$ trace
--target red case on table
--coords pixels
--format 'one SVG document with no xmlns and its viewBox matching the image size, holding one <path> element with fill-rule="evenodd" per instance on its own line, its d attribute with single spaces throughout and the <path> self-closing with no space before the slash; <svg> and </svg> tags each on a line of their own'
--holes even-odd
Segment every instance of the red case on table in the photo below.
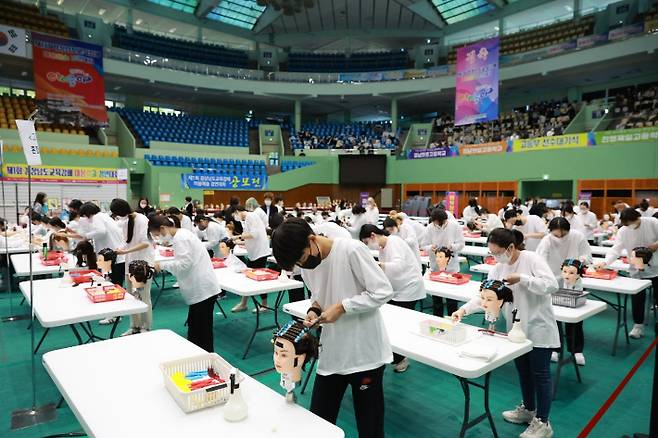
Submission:
<svg viewBox="0 0 658 438">
<path fill-rule="evenodd" d="M 473 238 L 477 238 L 482 237 L 481 233 L 464 233 L 464 237 Z"/>
<path fill-rule="evenodd" d="M 45 266 L 58 266 L 67 261 L 66 257 L 64 255 L 63 257 L 52 259 L 48 258 L 47 260 L 41 260 L 41 263 Z"/>
<path fill-rule="evenodd" d="M 120 300 L 124 299 L 125 294 L 125 290 L 123 287 L 116 285 L 108 285 L 106 286 L 99 286 L 95 287 L 85 288 L 88 297 L 92 302 L 96 303 Z"/>
<path fill-rule="evenodd" d="M 246 276 L 251 279 L 258 281 L 275 280 L 279 278 L 279 272 L 266 268 L 260 268 L 256 269 L 248 269 L 244 271 Z"/>
<path fill-rule="evenodd" d="M 601 269 L 603 270 L 596 270 L 595 272 L 591 273 L 590 273 L 586 271 L 583 275 L 583 277 L 599 279 L 607 280 L 611 280 L 617 277 L 617 271 L 613 270 Z"/>
<path fill-rule="evenodd" d="M 488 265 L 495 265 L 496 263 L 496 261 L 494 257 L 493 256 L 489 256 L 485 258 L 484 262 Z"/>
<path fill-rule="evenodd" d="M 426 257 L 428 256 L 428 252 L 425 250 L 421 250 L 420 252 L 420 256 L 422 257 Z"/>
<path fill-rule="evenodd" d="M 104 276 L 98 271 L 94 270 L 76 270 L 78 271 L 71 272 L 70 275 L 71 278 L 74 283 L 79 284 L 88 282 L 92 281 L 94 277 L 100 277 Z"/>
<path fill-rule="evenodd" d="M 225 261 L 224 259 L 216 258 L 212 258 L 211 260 L 213 267 L 213 269 L 225 268 L 226 266 Z"/>
<path fill-rule="evenodd" d="M 173 249 L 160 249 L 160 255 L 163 257 L 174 257 L 174 253 Z"/>
<path fill-rule="evenodd" d="M 444 272 L 433 272 L 429 274 L 429 279 L 433 281 L 446 283 L 453 284 L 464 284 L 469 282 L 472 276 L 469 274 L 453 273 L 449 273 L 449 276 L 440 274 L 447 274 Z"/>
<path fill-rule="evenodd" d="M 42 261 L 47 260 L 58 260 L 64 258 L 65 258 L 65 254 L 61 251 L 49 251 L 47 255 L 47 258 L 44 258 L 43 253 L 40 253 L 40 257 Z"/>
</svg>

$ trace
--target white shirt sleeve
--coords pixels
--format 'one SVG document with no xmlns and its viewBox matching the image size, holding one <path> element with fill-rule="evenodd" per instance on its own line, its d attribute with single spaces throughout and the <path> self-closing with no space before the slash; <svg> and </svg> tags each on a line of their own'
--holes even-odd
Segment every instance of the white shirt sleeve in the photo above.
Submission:
<svg viewBox="0 0 658 438">
<path fill-rule="evenodd" d="M 521 279 L 520 284 L 526 288 L 530 292 L 539 295 L 549 295 L 557 291 L 559 287 L 556 278 L 545 260 L 539 257 L 534 257 L 531 266 L 532 275 L 526 274 L 521 274 Z"/>
<path fill-rule="evenodd" d="M 447 226 L 451 228 L 451 235 L 452 239 L 451 248 L 453 252 L 458 252 L 465 248 L 465 241 L 464 236 L 462 230 L 460 226 L 454 223 L 449 222 Z"/>
<path fill-rule="evenodd" d="M 350 265 L 352 272 L 359 282 L 365 286 L 365 290 L 359 294 L 341 301 L 346 313 L 358 313 L 370 311 L 380 307 L 393 297 L 393 291 L 390 283 L 381 269 L 375 261 L 367 247 L 364 245 L 359 245 L 350 255 Z"/>
<path fill-rule="evenodd" d="M 183 244 L 181 245 L 175 245 L 174 249 L 175 253 L 175 257 L 172 259 L 160 262 L 161 269 L 169 272 L 175 276 L 182 272 L 193 270 L 194 262 L 194 257 L 191 245 Z"/>
<path fill-rule="evenodd" d="M 624 248 L 625 240 L 624 236 L 628 228 L 627 227 L 623 227 L 619 229 L 619 230 L 615 239 L 615 242 L 605 257 L 605 264 L 609 265 L 619 258 L 622 254 Z"/>
</svg>

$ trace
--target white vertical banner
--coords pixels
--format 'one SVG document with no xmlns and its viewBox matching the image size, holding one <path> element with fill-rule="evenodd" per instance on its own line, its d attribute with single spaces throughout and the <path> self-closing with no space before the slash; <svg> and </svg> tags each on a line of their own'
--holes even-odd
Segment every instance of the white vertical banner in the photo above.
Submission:
<svg viewBox="0 0 658 438">
<path fill-rule="evenodd" d="M 16 120 L 16 123 L 18 130 L 27 164 L 32 166 L 37 165 L 41 165 L 42 163 L 40 155 L 40 151 L 35 130 L 35 122 L 31 120 Z"/>
</svg>

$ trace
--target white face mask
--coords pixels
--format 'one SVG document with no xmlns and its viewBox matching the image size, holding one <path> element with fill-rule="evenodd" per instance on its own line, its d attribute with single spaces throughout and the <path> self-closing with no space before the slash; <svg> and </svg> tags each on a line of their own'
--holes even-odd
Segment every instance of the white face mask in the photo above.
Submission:
<svg viewBox="0 0 658 438">
<path fill-rule="evenodd" d="M 271 200 L 265 200 L 264 202 L 265 206 L 269 206 L 267 207 L 271 206 L 272 202 Z"/>
<path fill-rule="evenodd" d="M 172 236 L 167 233 L 168 234 L 161 235 L 159 238 L 159 244 L 165 246 L 169 246 L 171 243 L 173 239 Z"/>
<path fill-rule="evenodd" d="M 500 254 L 494 254 L 493 256 L 497 263 L 505 264 L 509 263 L 511 259 L 511 255 L 510 254 L 509 255 L 507 250 L 504 250 L 506 251 Z"/>
<path fill-rule="evenodd" d="M 377 240 L 376 239 L 372 239 L 368 241 L 367 245 L 369 249 L 374 250 L 379 250 L 380 248 L 380 246 Z"/>
</svg>

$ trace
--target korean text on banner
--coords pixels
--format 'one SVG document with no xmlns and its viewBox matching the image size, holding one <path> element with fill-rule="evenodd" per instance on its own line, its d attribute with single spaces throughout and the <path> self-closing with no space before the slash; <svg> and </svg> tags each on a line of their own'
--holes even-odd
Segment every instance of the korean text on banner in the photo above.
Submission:
<svg viewBox="0 0 658 438">
<path fill-rule="evenodd" d="M 542 137 L 530 139 L 520 139 L 512 141 L 512 152 L 521 152 L 541 150 L 547 150 L 571 148 L 584 148 L 588 146 L 588 136 L 585 132 L 579 134 L 575 134 L 555 136 Z"/>
<path fill-rule="evenodd" d="M 18 130 L 27 164 L 32 166 L 41 165 L 40 151 L 35 130 L 35 122 L 31 120 L 15 120 Z"/>
<path fill-rule="evenodd" d="M 0 54 L 18 56 L 23 57 L 27 57 L 26 46 L 26 33 L 25 29 L 17 28 L 12 26 L 0 25 Z"/>
<path fill-rule="evenodd" d="M 195 174 L 181 174 L 181 183 L 184 188 L 194 189 L 217 190 L 262 190 L 267 188 L 267 178 L 255 177 L 244 177 L 237 175 L 217 175 Z"/>
<path fill-rule="evenodd" d="M 452 213 L 456 216 L 458 213 L 459 208 L 458 203 L 458 196 L 457 192 L 449 191 L 451 192 L 446 192 L 445 201 L 444 201 L 446 209 Z"/>
<path fill-rule="evenodd" d="M 491 38 L 457 49 L 456 91 L 455 108 L 455 126 L 494 120 L 498 120 L 499 44 L 499 38 Z"/>
<path fill-rule="evenodd" d="M 41 116 L 53 122 L 70 124 L 78 126 L 105 125 L 108 119 L 105 105 L 103 67 L 103 50 L 101 46 L 80 41 L 56 37 L 33 32 L 33 65 L 37 104 L 41 110 Z"/>
<path fill-rule="evenodd" d="M 494 142 L 477 144 L 461 145 L 459 147 L 459 155 L 462 156 L 476 155 L 493 154 L 501 153 L 506 152 L 507 147 L 506 142 L 500 141 L 498 142 Z"/>
<path fill-rule="evenodd" d="M 440 147 L 425 149 L 411 149 L 408 153 L 408 159 L 413 159 L 436 158 L 440 158 L 453 156 L 453 150 L 448 146 L 440 146 Z"/>
<path fill-rule="evenodd" d="M 31 172 L 32 180 L 36 182 L 66 183 L 85 184 L 126 184 L 126 181 L 121 181 L 117 179 L 117 169 L 107 168 L 100 168 L 84 167 L 39 165 L 31 168 Z M 2 168 L 2 174 L 5 180 L 10 181 L 26 181 L 28 173 L 26 164 L 3 163 Z"/>
<path fill-rule="evenodd" d="M 647 128 L 640 128 L 612 131 L 602 131 L 594 133 L 594 141 L 596 145 L 623 142 L 635 142 L 654 141 L 658 140 L 658 127 L 649 127 Z"/>
</svg>

